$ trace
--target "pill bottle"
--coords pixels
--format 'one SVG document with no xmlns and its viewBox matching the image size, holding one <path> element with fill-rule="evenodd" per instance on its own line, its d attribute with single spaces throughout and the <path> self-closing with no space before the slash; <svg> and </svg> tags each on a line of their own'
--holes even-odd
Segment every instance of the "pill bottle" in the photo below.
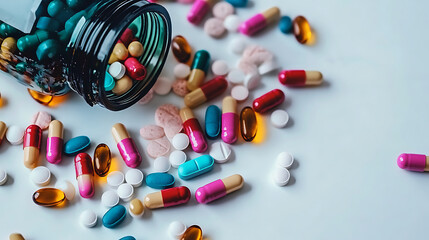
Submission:
<svg viewBox="0 0 429 240">
<path fill-rule="evenodd" d="M 0 7 L 0 69 L 14 76 L 17 80 L 28 88 L 44 94 L 55 96 L 65 94 L 71 89 L 83 97 L 89 105 L 93 106 L 97 104 L 114 111 L 122 110 L 134 104 L 146 94 L 153 86 L 164 65 L 171 42 L 171 23 L 169 15 L 165 8 L 160 5 L 141 0 L 60 0 L 63 7 L 56 18 L 50 16 L 48 6 L 55 0 L 19 0 L 17 4 L 24 1 L 29 2 L 31 11 L 26 15 L 20 12 L 23 21 L 16 21 L 16 16 L 1 15 L 4 9 Z M 121 37 L 123 32 L 129 28 L 133 29 L 134 39 L 142 43 L 144 50 L 143 55 L 136 59 L 146 68 L 147 73 L 145 78 L 140 81 L 133 80 L 132 87 L 126 92 L 120 95 L 116 95 L 105 89 L 105 81 L 109 58 L 116 44 Z M 22 47 L 24 43 L 32 43 L 26 50 Z M 30 36 L 30 40 L 26 42 L 21 37 Z M 11 14 L 11 10 L 5 12 Z"/>
</svg>

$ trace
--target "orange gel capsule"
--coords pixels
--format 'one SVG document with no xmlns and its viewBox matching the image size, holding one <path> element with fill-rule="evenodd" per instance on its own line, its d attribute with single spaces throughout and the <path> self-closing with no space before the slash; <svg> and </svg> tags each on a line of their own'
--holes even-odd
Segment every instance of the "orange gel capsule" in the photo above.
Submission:
<svg viewBox="0 0 429 240">
<path fill-rule="evenodd" d="M 181 240 L 202 240 L 203 235 L 200 227 L 196 225 L 193 225 L 187 228 L 187 229 L 180 239 Z"/>
<path fill-rule="evenodd" d="M 246 107 L 244 108 L 243 108 L 240 114 L 240 124 L 241 134 L 244 140 L 250 142 L 255 138 L 257 131 L 257 121 L 256 116 L 254 110 L 250 107 Z"/>
<path fill-rule="evenodd" d="M 111 153 L 109 148 L 106 144 L 102 143 L 96 147 L 96 148 L 94 152 L 94 156 L 93 160 L 94 170 L 97 175 L 101 177 L 104 177 L 108 172 L 110 168 L 111 162 Z"/>
<path fill-rule="evenodd" d="M 28 91 L 30 95 L 33 99 L 39 103 L 44 105 L 48 105 L 53 99 L 53 96 L 45 94 L 43 94 L 39 92 L 29 89 L 28 90 Z"/>
<path fill-rule="evenodd" d="M 182 63 L 186 63 L 190 60 L 191 56 L 192 49 L 188 42 L 183 36 L 179 35 L 178 35 L 174 37 L 171 44 L 171 47 L 173 54 L 177 61 L 181 62 Z"/>
<path fill-rule="evenodd" d="M 297 41 L 302 44 L 304 44 L 308 42 L 311 38 L 312 37 L 312 33 L 310 25 L 306 18 L 302 16 L 297 16 L 293 21 L 293 32 Z"/>
<path fill-rule="evenodd" d="M 33 195 L 33 202 L 41 206 L 50 207 L 57 206 L 65 202 L 65 194 L 61 190 L 54 188 L 44 188 L 37 190 Z"/>
</svg>

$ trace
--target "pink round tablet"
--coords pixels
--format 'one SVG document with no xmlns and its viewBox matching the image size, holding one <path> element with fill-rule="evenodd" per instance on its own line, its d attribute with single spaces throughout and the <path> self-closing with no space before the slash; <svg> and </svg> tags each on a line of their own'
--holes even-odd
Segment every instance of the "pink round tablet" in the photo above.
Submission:
<svg viewBox="0 0 429 240">
<path fill-rule="evenodd" d="M 152 99 L 154 95 L 154 90 L 152 89 L 154 88 L 150 89 L 146 95 L 142 98 L 140 99 L 138 103 L 144 105 L 142 104 L 146 104 L 149 103 Z"/>
<path fill-rule="evenodd" d="M 239 102 L 243 101 L 247 99 L 249 95 L 249 90 L 245 87 L 241 85 L 236 85 L 238 86 L 234 86 L 231 90 L 231 96 Z"/>
<path fill-rule="evenodd" d="M 43 130 L 48 129 L 50 123 L 52 119 L 50 114 L 46 112 L 42 111 L 38 112 L 32 117 L 31 123 L 37 125 Z"/>
<path fill-rule="evenodd" d="M 184 79 L 178 79 L 173 83 L 172 88 L 174 93 L 179 96 L 183 97 L 187 94 L 189 93 L 189 89 L 188 91 L 186 84 L 187 86 L 187 81 Z"/>
<path fill-rule="evenodd" d="M 239 63 L 238 66 L 238 68 L 246 74 L 250 74 L 258 72 L 258 66 L 252 62 L 250 61 L 246 58 L 242 58 Z"/>
<path fill-rule="evenodd" d="M 165 127 L 166 127 L 170 119 L 176 119 L 176 121 L 181 121 L 181 119 L 179 113 L 179 108 L 172 104 L 165 104 L 158 107 L 158 108 L 155 113 L 155 122 L 158 126 Z"/>
<path fill-rule="evenodd" d="M 210 36 L 215 38 L 219 38 L 220 37 L 224 34 L 226 29 L 225 28 L 223 25 L 223 21 L 221 19 L 215 18 L 211 18 L 207 20 L 204 25 L 204 31 Z"/>
<path fill-rule="evenodd" d="M 149 126 L 144 126 L 144 127 L 140 129 L 140 134 L 143 139 L 148 140 L 153 140 L 161 138 L 164 136 L 165 136 L 164 131 L 165 130 L 161 127 L 156 125 L 147 125 Z"/>
<path fill-rule="evenodd" d="M 224 20 L 225 18 L 234 13 L 234 8 L 230 3 L 223 1 L 224 2 L 219 2 L 214 5 L 213 8 L 213 13 L 214 17 Z"/>
<path fill-rule="evenodd" d="M 273 60 L 274 56 L 273 53 L 266 49 L 260 46 L 256 45 L 247 46 L 243 53 L 242 57 L 250 62 L 255 63 L 253 64 L 259 65 L 267 61 Z"/>
<path fill-rule="evenodd" d="M 162 138 L 150 141 L 148 145 L 147 146 L 147 152 L 150 157 L 155 158 L 166 155 L 170 150 L 170 144 L 169 140 L 165 137 Z"/>
<path fill-rule="evenodd" d="M 178 121 L 178 119 L 176 118 L 171 118 L 167 123 L 165 127 L 164 128 L 165 135 L 169 138 L 167 139 L 172 139 L 174 136 L 182 131 L 183 127 L 182 121 Z"/>
</svg>

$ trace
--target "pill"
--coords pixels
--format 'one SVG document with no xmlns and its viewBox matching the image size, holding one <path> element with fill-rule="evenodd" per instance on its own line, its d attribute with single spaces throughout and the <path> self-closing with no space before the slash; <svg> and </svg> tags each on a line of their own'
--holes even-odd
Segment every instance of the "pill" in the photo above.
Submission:
<svg viewBox="0 0 429 240">
<path fill-rule="evenodd" d="M 281 128 L 285 127 L 289 119 L 289 116 L 287 112 L 283 110 L 275 110 L 271 115 L 271 122 L 275 128 Z"/>
<path fill-rule="evenodd" d="M 220 135 L 221 127 L 221 110 L 215 105 L 211 105 L 206 109 L 205 118 L 205 130 L 206 134 L 209 139 L 215 139 Z"/>
<path fill-rule="evenodd" d="M 88 1 L 78 0 L 66 0 L 67 5 L 72 8 L 75 9 L 80 9 L 86 6 L 87 2 Z"/>
<path fill-rule="evenodd" d="M 86 150 L 90 145 L 90 139 L 86 136 L 78 136 L 67 141 L 64 145 L 64 153 L 68 155 L 73 155 Z"/>
<path fill-rule="evenodd" d="M 148 145 L 147 146 L 147 152 L 150 157 L 155 158 L 166 155 L 170 150 L 170 145 L 171 145 L 169 141 L 166 137 L 162 137 L 162 138 L 150 141 Z"/>
<path fill-rule="evenodd" d="M 111 162 L 111 153 L 109 148 L 106 144 L 102 143 L 96 147 L 96 148 L 94 152 L 93 164 L 95 173 L 99 176 L 102 177 L 106 176 L 110 168 Z"/>
<path fill-rule="evenodd" d="M 66 5 L 63 1 L 59 0 L 54 0 L 50 2 L 47 8 L 47 11 L 50 16 L 57 19 L 62 22 L 65 22 L 71 17 L 75 14 L 73 10 Z"/>
<path fill-rule="evenodd" d="M 102 219 L 103 226 L 104 226 L 107 228 L 114 228 L 121 224 L 124 220 L 127 212 L 125 207 L 121 205 L 116 205 L 108 210 L 104 215 Z"/>
<path fill-rule="evenodd" d="M 133 79 L 139 81 L 144 80 L 146 76 L 147 72 L 147 71 L 144 65 L 141 64 L 137 59 L 133 57 L 130 57 L 125 60 L 124 64 L 126 68 L 127 75 L 131 77 Z"/>
<path fill-rule="evenodd" d="M 108 185 L 114 188 L 116 188 L 123 183 L 125 178 L 123 173 L 119 171 L 112 171 L 114 172 L 110 172 L 107 176 L 107 178 L 106 180 Z"/>
<path fill-rule="evenodd" d="M 183 133 L 178 133 L 173 137 L 172 142 L 173 147 L 178 150 L 183 150 L 187 148 L 189 144 L 189 139 L 187 135 Z"/>
<path fill-rule="evenodd" d="M 105 91 L 112 91 L 115 87 L 116 83 L 113 77 L 106 71 L 105 73 L 105 77 L 104 84 Z"/>
<path fill-rule="evenodd" d="M 294 87 L 313 86 L 322 84 L 323 80 L 323 76 L 321 72 L 315 71 L 293 70 L 284 70 L 279 73 L 278 78 L 280 82 L 281 83 L 289 87 Z"/>
<path fill-rule="evenodd" d="M 179 221 L 174 221 L 170 223 L 168 229 L 168 234 L 171 238 L 175 239 L 179 239 L 184 233 L 186 230 L 186 225 Z"/>
<path fill-rule="evenodd" d="M 214 61 L 211 68 L 214 75 L 219 76 L 224 76 L 228 74 L 229 70 L 230 70 L 228 65 L 225 61 L 221 60 L 218 60 Z"/>
<path fill-rule="evenodd" d="M 112 92 L 116 95 L 120 95 L 124 94 L 131 89 L 131 88 L 133 84 L 132 80 L 128 75 L 124 75 L 121 79 L 117 80 L 113 89 L 112 88 Z"/>
<path fill-rule="evenodd" d="M 408 170 L 411 171 L 415 171 L 420 172 L 429 171 L 429 159 L 426 155 L 418 154 L 414 154 L 404 153 L 400 155 L 399 155 L 397 159 L 397 165 L 402 169 Z"/>
<path fill-rule="evenodd" d="M 51 176 L 51 173 L 49 169 L 43 166 L 39 166 L 31 170 L 30 177 L 31 181 L 38 186 L 45 186 L 49 184 Z"/>
<path fill-rule="evenodd" d="M 253 101 L 253 110 L 259 113 L 263 113 L 268 111 L 279 105 L 284 102 L 285 96 L 283 92 L 279 89 L 275 89 L 257 98 Z"/>
<path fill-rule="evenodd" d="M 75 195 L 75 189 L 74 185 L 71 182 L 64 180 L 60 181 L 57 181 L 56 185 L 55 183 L 55 188 L 59 189 L 59 190 L 63 191 L 67 199 L 67 200 L 71 201 L 74 199 Z"/>
<path fill-rule="evenodd" d="M 189 76 L 187 84 L 187 88 L 191 91 L 195 90 L 196 89 L 203 83 L 210 65 L 210 54 L 205 50 L 200 50 L 195 53 L 193 61 L 191 67 L 191 72 Z M 203 0 L 198 0 L 201 1 L 205 1 Z"/>
<path fill-rule="evenodd" d="M 24 129 L 20 127 L 15 125 L 12 125 L 8 127 L 6 133 L 6 139 L 13 145 L 18 145 L 22 143 L 23 142 L 24 134 Z"/>
<path fill-rule="evenodd" d="M 108 63 L 111 64 L 118 61 L 123 61 L 127 59 L 129 55 L 128 50 L 125 45 L 121 42 L 117 42 L 119 43 L 116 43 L 113 49 L 110 57 Z"/>
<path fill-rule="evenodd" d="M 53 39 L 49 39 L 44 41 L 39 45 L 38 46 L 36 50 L 36 54 L 37 58 L 41 61 L 49 61 L 54 59 L 58 57 L 61 48 L 62 49 L 63 48 L 61 44 L 58 40 Z"/>
<path fill-rule="evenodd" d="M 65 195 L 61 190 L 54 188 L 44 188 L 40 189 L 35 192 L 34 193 L 32 197 L 34 203 L 40 206 L 48 207 L 52 207 L 60 205 L 64 203 L 66 198 L 65 199 Z"/>
<path fill-rule="evenodd" d="M 233 84 L 242 84 L 244 80 L 245 76 L 243 72 L 241 70 L 237 69 L 232 69 L 228 74 L 226 77 L 227 81 Z"/>
<path fill-rule="evenodd" d="M 128 183 L 124 183 L 120 185 L 119 184 L 117 191 L 117 195 L 118 193 L 119 198 L 126 202 L 130 201 L 132 198 L 134 193 L 134 189 L 132 185 Z"/>
<path fill-rule="evenodd" d="M 173 82 L 172 87 L 172 89 L 175 94 L 181 97 L 183 97 L 187 94 L 189 93 L 189 89 L 188 91 L 186 84 L 187 86 L 187 80 L 185 79 L 177 79 Z"/>
<path fill-rule="evenodd" d="M 195 0 L 195 1 L 187 15 L 187 20 L 191 23 L 196 25 L 200 23 L 205 16 L 209 11 L 214 2 L 213 0 Z"/>
<path fill-rule="evenodd" d="M 288 170 L 288 169 L 280 167 L 276 167 L 273 173 L 272 172 L 272 177 L 275 184 L 276 184 L 279 186 L 283 186 L 287 185 L 290 179 L 290 173 Z"/>
<path fill-rule="evenodd" d="M 101 201 L 102 205 L 106 207 L 107 208 L 111 208 L 115 206 L 119 203 L 119 197 L 117 192 L 113 190 L 109 190 L 105 192 L 104 192 L 101 197 Z"/>
<path fill-rule="evenodd" d="M 246 100 L 247 99 L 249 95 L 249 91 L 247 87 L 240 85 L 236 85 L 238 86 L 234 86 L 231 90 L 231 97 L 232 97 L 238 101 L 238 102 L 242 102 Z"/>
<path fill-rule="evenodd" d="M 5 184 L 7 181 L 8 177 L 7 172 L 3 169 L 0 168 L 0 186 Z"/>
<path fill-rule="evenodd" d="M 183 186 L 179 186 L 181 187 L 176 187 L 162 190 L 157 192 L 151 193 L 146 195 L 144 199 L 144 204 L 146 208 L 152 209 L 168 207 L 174 206 L 187 203 L 190 199 L 191 195 L 190 191 L 187 187 Z"/>
<path fill-rule="evenodd" d="M 191 225 L 193 226 L 188 227 L 184 233 L 181 237 L 180 240 L 201 240 L 203 239 L 203 235 L 202 231 L 200 227 L 196 225 Z"/>
<path fill-rule="evenodd" d="M 273 71 L 279 68 L 279 66 L 275 60 L 268 60 L 270 61 L 266 61 L 263 63 L 258 67 L 258 71 L 260 75 L 264 75 Z"/>
<path fill-rule="evenodd" d="M 4 122 L 0 121 L 0 146 L 5 136 L 7 130 L 7 126 Z M 0 97 L 0 102 L 1 100 L 1 95 Z"/>
<path fill-rule="evenodd" d="M 238 137 L 239 123 L 239 119 L 237 113 L 237 101 L 233 98 L 230 96 L 228 96 L 223 99 L 222 106 L 221 137 L 224 142 L 230 144 L 232 144 L 236 142 Z"/>
<path fill-rule="evenodd" d="M 126 172 L 125 177 L 125 181 L 130 184 L 134 187 L 137 187 L 141 186 L 144 176 L 143 172 L 138 169 L 130 169 Z"/>
<path fill-rule="evenodd" d="M 293 155 L 287 152 L 282 152 L 280 153 L 279 153 L 276 159 L 276 165 L 280 167 L 288 169 L 292 166 L 294 162 L 294 158 Z"/>
<path fill-rule="evenodd" d="M 201 156 L 196 158 L 192 160 L 186 162 L 180 165 L 178 169 L 178 175 L 181 179 L 186 180 L 188 180 L 203 174 L 209 172 L 213 169 L 214 163 L 214 159 L 209 155 L 203 155 Z"/>
<path fill-rule="evenodd" d="M 47 161 L 53 164 L 57 164 L 61 162 L 62 158 L 63 147 L 64 143 L 63 138 L 63 125 L 60 121 L 56 120 L 50 122 L 48 131 L 47 148 L 46 157 Z"/>
<path fill-rule="evenodd" d="M 156 125 L 149 125 L 140 129 L 140 134 L 143 139 L 148 140 L 153 140 L 158 139 L 164 136 L 165 136 L 164 131 L 165 130 L 161 127 Z"/>
<path fill-rule="evenodd" d="M 222 141 L 220 141 L 212 144 L 210 148 L 209 155 L 213 158 L 216 163 L 224 163 L 228 161 L 232 153 L 230 146 Z"/>
<path fill-rule="evenodd" d="M 19 30 L 5 23 L 1 23 L 0 26 L 0 36 L 4 37 L 15 36 L 21 34 Z"/>
<path fill-rule="evenodd" d="M 175 182 L 175 179 L 171 174 L 167 173 L 152 173 L 146 176 L 146 185 L 147 185 L 152 188 L 159 189 L 165 189 L 173 187 Z"/>
<path fill-rule="evenodd" d="M 40 17 L 36 24 L 36 28 L 39 30 L 44 30 L 50 32 L 57 32 L 61 26 L 61 23 L 57 20 L 53 18 L 43 16 L 41 17 Z"/>
<path fill-rule="evenodd" d="M 293 26 L 292 19 L 288 16 L 282 16 L 280 19 L 279 24 L 279 28 L 282 33 L 287 34 L 292 32 Z"/>
<path fill-rule="evenodd" d="M 32 169 L 38 166 L 40 151 L 41 149 L 42 131 L 40 127 L 36 125 L 31 125 L 25 130 L 23 143 L 24 155 L 24 163 L 25 167 Z"/>
<path fill-rule="evenodd" d="M 299 43 L 304 44 L 308 43 L 311 39 L 312 37 L 312 31 L 309 23 L 305 17 L 301 16 L 297 16 L 293 21 L 293 32 L 296 39 Z"/>
<path fill-rule="evenodd" d="M 120 240 L 137 240 L 132 236 L 126 236 L 119 239 Z"/>
<path fill-rule="evenodd" d="M 254 72 L 254 73 L 247 74 L 244 80 L 244 86 L 248 88 L 250 90 L 252 90 L 256 88 L 260 85 L 262 78 L 262 77 L 258 72 Z"/>
<path fill-rule="evenodd" d="M 91 198 L 94 194 L 95 189 L 94 188 L 94 182 L 93 178 L 94 174 L 91 157 L 88 154 L 84 153 L 78 153 L 74 159 L 75 165 L 76 177 L 78 184 L 79 191 L 80 195 L 84 198 Z"/>
<path fill-rule="evenodd" d="M 275 7 L 273 7 L 268 9 L 263 12 L 256 15 L 247 20 L 240 25 L 239 30 L 241 33 L 249 36 L 253 35 L 267 27 L 267 26 L 272 24 L 276 22 L 280 17 L 280 12 L 279 8 Z"/>
<path fill-rule="evenodd" d="M 214 18 L 209 18 L 204 24 L 204 32 L 210 36 L 215 38 L 219 38 L 220 37 L 224 34 L 226 30 L 223 24 L 223 20 L 222 19 Z"/>
<path fill-rule="evenodd" d="M 217 2 L 213 7 L 212 12 L 214 17 L 219 19 L 223 20 L 228 16 L 233 14 L 234 12 L 234 6 L 227 2 Z M 221 25 L 223 25 L 222 22 Z"/>
<path fill-rule="evenodd" d="M 244 181 L 241 175 L 237 174 L 225 178 L 216 180 L 197 189 L 195 194 L 196 200 L 200 203 L 205 204 L 213 201 L 223 197 L 242 188 Z"/>
<path fill-rule="evenodd" d="M 258 73 L 258 67 L 254 62 L 253 64 L 253 60 L 249 60 L 248 58 L 242 58 L 239 62 L 237 66 L 237 68 L 241 70 L 244 74 L 248 75 L 249 74 L 253 74 Z"/>
<path fill-rule="evenodd" d="M 211 100 L 225 92 L 227 88 L 228 84 L 224 76 L 218 76 L 205 83 L 200 87 L 195 89 L 186 95 L 184 98 L 185 105 L 190 108 L 194 108 L 210 100 Z"/>
<path fill-rule="evenodd" d="M 144 213 L 144 206 L 142 202 L 137 198 L 136 198 L 131 201 L 130 200 L 129 207 L 129 211 L 131 216 L 135 217 L 139 217 L 143 215 Z"/>
<path fill-rule="evenodd" d="M 177 168 L 187 160 L 187 156 L 185 152 L 178 150 L 172 151 L 169 157 L 169 161 L 172 167 Z"/>
<path fill-rule="evenodd" d="M 154 92 L 153 88 L 149 90 L 144 97 L 140 99 L 138 103 L 144 105 L 142 104 L 146 104 L 149 103 L 152 99 L 154 94 L 152 93 Z"/>
<path fill-rule="evenodd" d="M 133 140 L 130 136 L 127 130 L 123 124 L 121 123 L 118 123 L 114 124 L 111 130 L 114 138 L 117 144 L 117 146 L 123 159 L 128 167 L 134 168 L 138 167 L 141 163 L 142 159 L 140 154 Z"/>
<path fill-rule="evenodd" d="M 170 169 L 171 165 L 168 158 L 164 156 L 160 156 L 155 159 L 154 162 L 153 168 L 155 172 L 168 172 Z"/>
<path fill-rule="evenodd" d="M 108 70 L 109 74 L 115 79 L 119 80 L 120 79 L 125 75 L 126 71 L 125 66 L 119 62 L 115 62 L 111 64 Z"/>
<path fill-rule="evenodd" d="M 138 41 L 132 41 L 128 46 L 128 51 L 131 56 L 137 58 L 143 55 L 144 49 L 143 45 Z"/>
<path fill-rule="evenodd" d="M 164 104 L 157 108 L 155 112 L 155 121 L 156 125 L 163 127 L 165 127 L 173 121 L 178 121 L 176 122 L 181 123 L 181 119 L 179 113 L 179 108 L 172 104 Z"/>
<path fill-rule="evenodd" d="M 132 29 L 133 28 L 128 28 L 126 29 L 125 29 L 120 38 L 120 40 L 124 45 L 128 47 L 129 45 L 135 37 L 134 33 Z"/>
<path fill-rule="evenodd" d="M 155 93 L 159 95 L 166 95 L 171 91 L 172 85 L 172 81 L 166 77 L 162 77 L 162 76 L 158 78 L 153 87 Z"/>
<path fill-rule="evenodd" d="M 9 235 L 9 240 L 25 240 L 25 238 L 21 235 L 23 234 L 17 233 L 13 233 Z"/>
<path fill-rule="evenodd" d="M 242 57 L 243 60 L 252 63 L 256 65 L 259 65 L 267 61 L 272 61 L 274 58 L 274 54 L 270 51 L 263 47 L 259 45 L 249 45 L 251 46 L 247 46 L 243 52 Z"/>
<path fill-rule="evenodd" d="M 207 148 L 207 143 L 200 125 L 198 121 L 195 117 L 191 109 L 186 107 L 185 107 L 180 110 L 180 114 L 185 132 L 190 140 L 191 146 L 194 151 L 198 153 L 206 152 Z"/>
<path fill-rule="evenodd" d="M 183 79 L 188 77 L 190 73 L 190 69 L 189 65 L 182 63 L 178 63 L 174 68 L 174 75 L 176 78 Z"/>
<path fill-rule="evenodd" d="M 32 124 L 37 125 L 43 130 L 47 129 L 48 128 L 51 121 L 51 116 L 49 113 L 42 111 L 40 112 L 38 112 L 34 115 L 33 116 L 31 122 Z"/>
<path fill-rule="evenodd" d="M 241 135 L 245 141 L 251 142 L 255 137 L 258 129 L 257 120 L 254 110 L 250 107 L 247 107 L 243 108 L 240 114 L 240 123 Z"/>
<path fill-rule="evenodd" d="M 237 7 L 246 7 L 248 3 L 248 0 L 226 0 L 226 2 L 230 3 L 232 6 Z"/>
<path fill-rule="evenodd" d="M 223 24 L 226 29 L 230 32 L 237 32 L 242 22 L 240 18 L 236 15 L 232 14 L 232 15 L 227 16 L 224 20 Z"/>
<path fill-rule="evenodd" d="M 173 54 L 177 61 L 181 62 L 182 63 L 186 63 L 190 60 L 191 56 L 192 49 L 188 42 L 183 36 L 179 35 L 178 35 L 174 37 L 171 43 L 171 47 Z"/>
<path fill-rule="evenodd" d="M 18 50 L 24 53 L 29 53 L 34 52 L 39 44 L 44 41 L 50 38 L 52 34 L 50 32 L 43 30 L 36 30 L 35 34 L 31 35 L 26 35 L 18 39 L 17 44 L 17 46 Z"/>
<path fill-rule="evenodd" d="M 1 49 L 3 52 L 10 53 L 14 53 L 16 50 L 17 49 L 16 42 L 15 38 L 11 37 L 6 37 L 1 44 Z"/>
<path fill-rule="evenodd" d="M 84 210 L 80 215 L 79 222 L 80 220 L 81 225 L 85 227 L 90 228 L 95 226 L 97 222 L 97 216 L 94 211 L 90 210 Z"/>
</svg>

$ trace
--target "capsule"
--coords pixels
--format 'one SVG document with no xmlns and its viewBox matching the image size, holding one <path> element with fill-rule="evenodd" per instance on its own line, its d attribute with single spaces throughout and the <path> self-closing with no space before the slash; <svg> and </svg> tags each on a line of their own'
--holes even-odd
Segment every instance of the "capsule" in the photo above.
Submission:
<svg viewBox="0 0 429 240">
<path fill-rule="evenodd" d="M 0 146 L 5 135 L 7 128 L 7 126 L 4 122 L 0 121 Z"/>
<path fill-rule="evenodd" d="M 133 140 L 129 135 L 124 125 L 120 123 L 116 123 L 112 128 L 112 133 L 114 138 L 116 142 L 121 155 L 127 166 L 132 168 L 136 168 L 141 164 L 142 160 L 141 156 Z"/>
<path fill-rule="evenodd" d="M 89 198 L 93 197 L 95 191 L 93 178 L 94 174 L 91 157 L 88 154 L 84 153 L 80 153 L 74 158 L 75 166 L 76 178 L 78 182 L 78 186 L 80 194 L 83 198 Z"/>
<path fill-rule="evenodd" d="M 39 126 L 35 125 L 31 125 L 25 130 L 23 143 L 24 155 L 24 163 L 25 167 L 32 169 L 36 167 L 37 167 L 38 163 L 41 146 L 42 132 L 41 128 Z"/>
<path fill-rule="evenodd" d="M 245 141 L 251 142 L 255 137 L 257 132 L 257 121 L 256 116 L 254 110 L 250 107 L 247 107 L 243 108 L 240 114 L 241 135 Z"/>
<path fill-rule="evenodd" d="M 110 56 L 108 63 L 111 64 L 118 61 L 123 61 L 127 59 L 129 55 L 127 47 L 121 42 L 118 42 L 113 49 L 113 50 Z"/>
<path fill-rule="evenodd" d="M 181 187 L 176 187 L 167 189 L 152 193 L 146 195 L 144 199 L 144 204 L 146 208 L 152 209 L 168 207 L 174 206 L 187 203 L 190 199 L 191 195 L 190 191 L 187 187 L 183 186 L 179 186 Z"/>
<path fill-rule="evenodd" d="M 173 53 L 173 55 L 176 59 L 178 61 L 182 63 L 186 63 L 190 60 L 191 56 L 192 49 L 188 42 L 183 36 L 179 35 L 178 35 L 174 37 L 171 44 L 171 48 Z"/>
<path fill-rule="evenodd" d="M 261 96 L 253 101 L 253 110 L 259 113 L 263 113 L 268 111 L 279 105 L 284 101 L 285 97 L 284 93 L 279 89 L 275 89 Z"/>
<path fill-rule="evenodd" d="M 294 70 L 283 70 L 285 71 L 281 71 L 278 75 L 279 82 L 289 87 L 296 87 L 311 86 L 318 85 L 322 84 L 323 80 L 323 76 L 321 72 L 317 71 Z"/>
<path fill-rule="evenodd" d="M 218 76 L 209 81 L 205 83 L 200 87 L 185 95 L 184 99 L 185 105 L 189 107 L 190 108 L 194 108 L 210 100 L 211 100 L 225 92 L 227 88 L 228 84 L 226 79 L 222 76 Z"/>
<path fill-rule="evenodd" d="M 188 227 L 182 236 L 181 236 L 180 240 L 202 240 L 203 238 L 203 236 L 202 231 L 200 227 L 196 225 L 191 225 L 193 226 Z"/>
<path fill-rule="evenodd" d="M 203 174 L 209 172 L 213 169 L 214 165 L 214 160 L 212 156 L 208 155 L 203 155 L 201 156 L 196 158 L 192 160 L 186 162 L 182 164 L 178 167 L 178 175 L 181 179 L 186 180 L 188 180 Z"/>
<path fill-rule="evenodd" d="M 49 125 L 47 144 L 47 150 L 46 157 L 47 161 L 53 164 L 57 164 L 61 162 L 62 158 L 63 144 L 64 143 L 63 138 L 63 125 L 60 121 L 56 120 L 53 120 Z"/>
<path fill-rule="evenodd" d="M 191 109 L 187 107 L 185 107 L 180 110 L 180 115 L 183 123 L 183 127 L 190 140 L 191 146 L 194 151 L 198 153 L 201 153 L 206 151 L 208 146 L 202 130 L 200 125 L 198 121 L 195 117 Z"/>
<path fill-rule="evenodd" d="M 139 81 L 144 80 L 146 76 L 147 72 L 147 71 L 144 65 L 141 64 L 137 59 L 133 57 L 130 57 L 125 60 L 124 65 L 125 66 L 127 71 L 127 75 L 131 77 L 133 79 Z"/>
<path fill-rule="evenodd" d="M 429 156 L 424 155 L 420 154 L 412 154 L 402 153 L 397 159 L 397 165 L 402 169 L 413 171 L 422 172 L 429 171 Z"/>
<path fill-rule="evenodd" d="M 251 36 L 264 29 L 265 28 L 269 25 L 274 23 L 278 21 L 280 17 L 280 9 L 277 7 L 273 7 L 268 9 L 263 12 L 256 15 L 247 20 L 240 25 L 239 30 L 241 33 L 246 35 Z"/>
<path fill-rule="evenodd" d="M 308 42 L 312 37 L 312 33 L 310 25 L 306 18 L 302 16 L 297 16 L 293 21 L 293 32 L 296 39 L 299 43 L 304 44 Z"/>
<path fill-rule="evenodd" d="M 25 240 L 25 238 L 21 235 L 23 234 L 17 233 L 13 233 L 9 235 L 9 240 Z"/>
<path fill-rule="evenodd" d="M 205 130 L 206 134 L 209 139 L 213 139 L 217 138 L 220 134 L 221 128 L 221 110 L 216 105 L 212 105 L 207 108 L 205 115 Z"/>
<path fill-rule="evenodd" d="M 196 0 L 190 10 L 187 16 L 187 19 L 190 23 L 195 24 L 195 25 L 200 23 L 205 16 L 210 10 L 210 9 L 213 4 L 214 0 Z"/>
<path fill-rule="evenodd" d="M 244 181 L 241 175 L 236 174 L 223 179 L 219 179 L 201 187 L 197 189 L 195 194 L 196 200 L 200 203 L 205 204 L 221 198 L 230 193 L 238 190 L 242 188 Z"/>
<path fill-rule="evenodd" d="M 50 207 L 57 206 L 65 202 L 66 198 L 64 192 L 58 189 L 54 188 L 44 188 L 40 189 L 35 192 L 34 193 L 32 197 L 34 203 L 41 206 Z"/>
<path fill-rule="evenodd" d="M 44 94 L 41 93 L 34 90 L 28 89 L 27 90 L 30 95 L 34 100 L 43 105 L 49 105 L 49 103 L 51 103 L 54 97 L 52 95 Z"/>
<path fill-rule="evenodd" d="M 99 176 L 102 177 L 106 176 L 110 168 L 111 162 L 111 153 L 109 148 L 106 144 L 102 143 L 96 147 L 96 148 L 94 152 L 93 164 L 95 173 Z"/>
<path fill-rule="evenodd" d="M 130 28 L 126 28 L 128 29 L 125 29 L 120 38 L 120 42 L 122 42 L 127 48 L 131 42 L 132 42 L 135 37 L 133 30 Z"/>
<path fill-rule="evenodd" d="M 222 108 L 222 119 L 221 136 L 222 140 L 226 143 L 231 144 L 235 143 L 237 141 L 238 129 L 238 117 L 236 111 L 237 105 L 237 101 L 233 98 L 230 96 L 228 96 L 223 99 Z"/>
<path fill-rule="evenodd" d="M 210 63 L 210 55 L 207 51 L 203 50 L 200 50 L 195 53 L 193 61 L 191 67 L 191 71 L 188 79 L 187 86 L 188 90 L 192 91 L 196 89 L 203 83 L 207 73 Z"/>
</svg>

